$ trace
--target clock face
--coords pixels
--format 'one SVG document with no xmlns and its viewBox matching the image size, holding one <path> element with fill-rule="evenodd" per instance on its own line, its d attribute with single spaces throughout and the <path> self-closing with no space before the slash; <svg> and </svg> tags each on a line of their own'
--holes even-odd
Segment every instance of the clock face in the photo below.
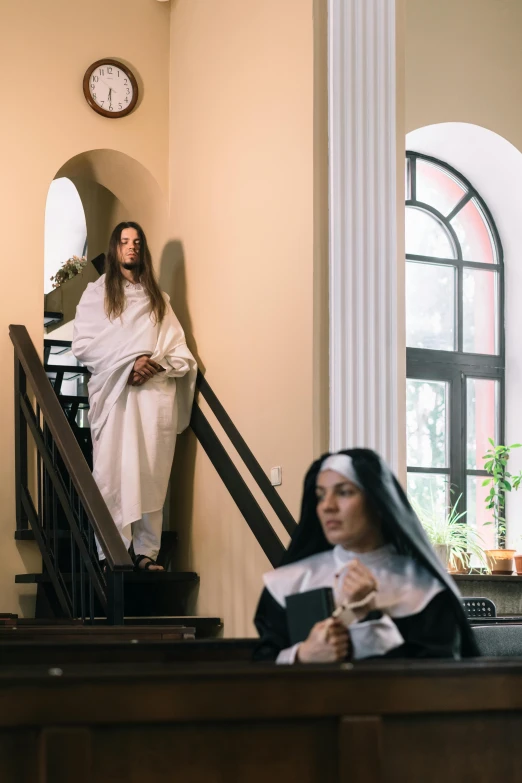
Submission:
<svg viewBox="0 0 522 783">
<path fill-rule="evenodd" d="M 93 64 L 87 71 L 84 78 L 84 93 L 88 102 L 94 110 L 106 117 L 121 117 L 131 112 L 137 102 L 137 86 L 136 81 L 129 69 L 119 62 L 111 60 L 104 60 Z"/>
</svg>

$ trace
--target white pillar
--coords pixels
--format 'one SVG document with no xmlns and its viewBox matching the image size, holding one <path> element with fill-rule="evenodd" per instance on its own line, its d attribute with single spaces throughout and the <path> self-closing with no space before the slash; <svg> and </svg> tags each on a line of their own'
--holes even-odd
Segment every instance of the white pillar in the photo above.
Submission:
<svg viewBox="0 0 522 783">
<path fill-rule="evenodd" d="M 356 446 L 368 446 L 379 452 L 404 476 L 405 404 L 404 274 L 403 231 L 404 136 L 402 112 L 397 111 L 398 85 L 402 92 L 402 70 L 397 68 L 397 55 L 402 58 L 402 47 L 397 45 L 397 7 L 402 0 L 328 0 L 329 125 L 330 273 L 330 446 L 332 450 Z"/>
</svg>

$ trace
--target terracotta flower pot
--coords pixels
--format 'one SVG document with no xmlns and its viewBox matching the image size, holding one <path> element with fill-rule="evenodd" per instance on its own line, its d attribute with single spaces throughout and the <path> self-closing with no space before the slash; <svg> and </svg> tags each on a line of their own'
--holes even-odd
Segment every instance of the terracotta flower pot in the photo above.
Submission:
<svg viewBox="0 0 522 783">
<path fill-rule="evenodd" d="M 515 555 L 515 564 L 517 575 L 522 575 L 522 554 L 518 554 L 520 555 Z"/>
<path fill-rule="evenodd" d="M 492 573 L 498 575 L 510 575 L 513 571 L 515 550 L 509 549 L 504 550 L 500 549 L 485 550 L 487 561 Z"/>
<path fill-rule="evenodd" d="M 470 574 L 469 573 L 471 569 L 470 560 L 471 556 L 470 553 L 463 553 L 463 557 L 455 554 L 453 557 L 453 566 L 450 560 L 449 572 L 453 574 L 462 575 Z"/>
</svg>

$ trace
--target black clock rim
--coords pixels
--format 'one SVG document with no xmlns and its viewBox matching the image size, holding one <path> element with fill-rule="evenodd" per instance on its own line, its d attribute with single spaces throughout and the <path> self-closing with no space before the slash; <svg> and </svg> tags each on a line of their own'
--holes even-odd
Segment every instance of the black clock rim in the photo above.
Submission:
<svg viewBox="0 0 522 783">
<path fill-rule="evenodd" d="M 103 58 L 89 65 L 84 75 L 83 82 L 83 88 L 84 96 L 87 102 L 92 109 L 102 116 L 116 119 L 126 116 L 132 112 L 136 105 L 138 100 L 138 85 L 135 77 L 130 68 L 120 61 L 110 58 Z M 133 89 L 133 96 L 131 102 L 124 110 L 117 112 L 108 111 L 99 106 L 93 99 L 90 93 L 89 86 L 90 79 L 95 69 L 103 65 L 112 65 L 117 67 L 124 72 L 129 79 Z"/>
</svg>

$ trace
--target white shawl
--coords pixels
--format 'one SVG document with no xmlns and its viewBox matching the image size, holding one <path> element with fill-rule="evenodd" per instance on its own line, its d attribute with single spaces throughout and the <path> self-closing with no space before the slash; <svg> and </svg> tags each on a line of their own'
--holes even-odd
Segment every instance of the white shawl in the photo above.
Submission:
<svg viewBox="0 0 522 783">
<path fill-rule="evenodd" d="M 183 330 L 171 307 L 168 295 L 164 293 L 167 304 L 166 315 L 160 325 L 156 324 L 150 314 L 150 304 L 148 296 L 141 286 L 126 284 L 127 307 L 121 317 L 110 322 L 105 312 L 105 274 L 95 282 L 88 285 L 77 308 L 74 329 L 72 352 L 90 371 L 89 390 L 90 411 L 89 418 L 93 439 L 97 440 L 115 403 L 126 388 L 128 379 L 135 361 L 140 355 L 147 354 L 165 368 L 167 377 L 176 377 L 178 416 L 177 434 L 184 432 L 190 421 L 197 369 L 196 362 L 187 347 Z"/>
<path fill-rule="evenodd" d="M 126 307 L 121 317 L 110 321 L 105 314 L 105 275 L 97 281 L 88 286 L 78 306 L 74 326 L 73 353 L 92 373 L 88 386 L 90 405 L 89 418 L 93 439 L 93 475 L 115 522 L 125 541 L 130 542 L 131 535 L 129 526 L 146 514 L 161 510 L 164 504 L 169 481 L 177 434 L 189 425 L 197 370 L 196 362 L 186 345 L 183 331 L 165 295 L 167 307 L 162 324 L 156 324 L 150 314 L 150 299 L 140 284 L 125 283 Z M 136 358 L 145 353 L 166 369 L 140 386 L 129 386 L 128 379 Z"/>
</svg>

